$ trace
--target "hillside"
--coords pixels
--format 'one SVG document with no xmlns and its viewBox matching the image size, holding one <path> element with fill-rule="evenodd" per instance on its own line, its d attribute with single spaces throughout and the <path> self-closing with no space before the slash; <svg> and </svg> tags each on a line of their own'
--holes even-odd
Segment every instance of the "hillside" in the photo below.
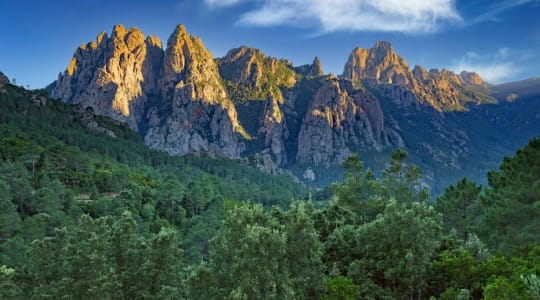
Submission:
<svg viewBox="0 0 540 300">
<path fill-rule="evenodd" d="M 196 257 L 205 251 L 199 241 L 207 241 L 206 233 L 198 231 L 204 228 L 208 233 L 216 229 L 220 219 L 218 211 L 226 201 L 252 201 L 266 205 L 277 205 L 286 207 L 292 199 L 302 199 L 307 197 L 307 190 L 295 182 L 289 174 L 271 175 L 237 161 L 194 156 L 172 157 L 167 153 L 151 150 L 143 143 L 139 136 L 124 124 L 104 117 L 94 115 L 91 109 L 85 109 L 79 105 L 72 105 L 48 98 L 46 91 L 31 91 L 3 82 L 0 86 L 0 156 L 3 180 L 8 180 L 9 191 L 2 191 L 12 194 L 17 210 L 23 217 L 41 222 L 43 235 L 58 226 L 59 220 L 44 218 L 44 214 L 64 206 L 63 217 L 75 220 L 84 213 L 97 217 L 111 212 L 128 203 L 133 213 L 144 217 L 146 230 L 154 231 L 168 223 L 182 226 L 187 239 L 185 243 L 187 257 Z M 144 197 L 136 203 L 130 203 L 130 197 Z"/>
<path fill-rule="evenodd" d="M 484 188 L 465 178 L 447 188 L 436 202 L 431 202 L 419 168 L 409 162 L 405 151 L 396 150 L 388 157 L 380 176 L 367 169 L 357 155 L 349 156 L 343 164 L 345 179 L 331 186 L 331 195 L 318 195 L 325 201 L 290 201 L 304 199 L 306 190 L 287 175 L 270 175 L 236 161 L 186 156 L 174 157 L 147 148 L 138 136 L 123 123 L 94 115 L 91 109 L 50 99 L 44 91 L 29 91 L 10 84 L 0 75 L 0 299 L 84 298 L 117 299 L 370 299 L 432 299 L 537 299 L 540 267 L 539 204 L 540 139 L 533 139 L 512 157 L 505 158 L 499 169 L 488 173 L 488 186 Z"/>
</svg>

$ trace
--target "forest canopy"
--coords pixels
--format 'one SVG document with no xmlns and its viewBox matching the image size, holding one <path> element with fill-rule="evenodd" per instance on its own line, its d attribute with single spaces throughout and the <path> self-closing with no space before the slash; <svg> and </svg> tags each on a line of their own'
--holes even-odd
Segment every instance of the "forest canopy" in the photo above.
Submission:
<svg viewBox="0 0 540 300">
<path fill-rule="evenodd" d="M 176 158 L 149 149 L 127 128 L 108 119 L 94 116 L 97 122 L 117 137 L 92 133 L 80 123 L 73 106 L 49 99 L 38 106 L 30 98 L 41 93 L 8 85 L 8 92 L 0 96 L 0 299 L 56 299 L 60 298 L 147 299 L 430 299 L 540 299 L 540 139 L 533 139 L 513 156 L 505 158 L 499 169 L 487 173 L 489 185 L 483 187 L 465 178 L 450 186 L 434 200 L 423 182 L 421 169 L 407 162 L 407 152 L 400 150 L 394 151 L 380 176 L 366 168 L 357 154 L 344 161 L 345 179 L 332 185 L 330 195 L 321 192 L 315 202 L 309 198 L 307 189 L 286 175 L 273 176 L 234 161 L 197 157 Z"/>
</svg>

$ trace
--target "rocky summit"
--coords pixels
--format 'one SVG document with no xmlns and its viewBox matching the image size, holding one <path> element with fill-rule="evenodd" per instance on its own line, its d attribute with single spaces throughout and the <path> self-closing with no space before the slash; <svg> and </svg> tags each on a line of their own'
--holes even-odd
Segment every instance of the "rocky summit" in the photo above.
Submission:
<svg viewBox="0 0 540 300">
<path fill-rule="evenodd" d="M 151 36 L 146 38 L 142 32 L 136 28 L 125 29 L 123 25 L 115 25 L 110 39 L 106 33 L 101 33 L 96 40 L 78 48 L 65 72 L 59 76 L 51 91 L 51 96 L 60 98 L 69 103 L 79 103 L 93 108 L 95 112 L 128 123 L 132 129 L 139 131 L 148 145 L 153 148 L 163 150 L 175 155 L 182 155 L 190 153 L 205 153 L 233 158 L 238 158 L 242 150 L 242 144 L 240 140 L 243 130 L 237 119 L 235 107 L 229 99 L 221 81 L 216 63 L 211 54 L 204 46 L 201 40 L 188 34 L 184 26 L 179 25 L 170 37 L 164 51 L 161 42 L 157 37 Z"/>
<path fill-rule="evenodd" d="M 126 123 L 141 135 L 147 145 L 174 155 L 198 154 L 241 159 L 270 172 L 278 172 L 280 168 L 289 168 L 308 181 L 326 177 L 322 169 L 338 165 L 352 153 L 359 152 L 365 160 L 375 165 L 393 148 L 403 148 L 409 152 L 413 161 L 421 165 L 433 182 L 447 177 L 453 180 L 473 169 L 480 175 L 499 161 L 503 148 L 509 153 L 531 137 L 517 131 L 513 142 L 509 142 L 510 125 L 518 114 L 510 115 L 498 110 L 500 98 L 493 87 L 484 82 L 478 74 L 470 72 L 454 73 L 444 69 L 427 70 L 420 66 L 410 67 L 404 58 L 395 52 L 390 42 L 380 41 L 371 48 L 356 48 L 350 54 L 341 76 L 324 75 L 321 60 L 315 58 L 312 64 L 294 66 L 292 62 L 267 56 L 260 50 L 244 46 L 230 50 L 223 58 L 214 58 L 200 39 L 189 34 L 183 25 L 177 26 L 164 47 L 157 37 L 144 35 L 139 29 L 115 25 L 111 35 L 102 32 L 96 40 L 77 48 L 67 68 L 50 87 L 51 95 L 67 102 L 81 104 L 83 108 L 91 107 L 96 114 L 105 115 Z M 470 163 L 470 157 L 488 159 L 495 163 Z M 531 128 L 540 124 L 534 117 L 526 124 Z M 486 147 L 497 142 L 497 151 L 490 152 Z M 334 177 L 327 177 L 326 183 Z"/>
</svg>

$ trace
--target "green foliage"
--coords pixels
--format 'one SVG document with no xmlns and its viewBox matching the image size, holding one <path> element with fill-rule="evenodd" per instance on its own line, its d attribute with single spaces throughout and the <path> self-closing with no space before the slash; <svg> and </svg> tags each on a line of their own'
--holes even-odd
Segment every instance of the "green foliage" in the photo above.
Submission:
<svg viewBox="0 0 540 300">
<path fill-rule="evenodd" d="M 0 174 L 0 243 L 19 233 L 21 229 L 22 225 L 20 216 L 17 212 L 16 207 L 12 202 L 12 198 L 9 192 L 8 187 L 3 178 Z"/>
<path fill-rule="evenodd" d="M 352 282 L 351 278 L 340 276 L 333 278 L 329 278 L 327 281 L 327 293 L 321 298 L 324 300 L 354 300 L 360 298 L 360 287 Z"/>
<path fill-rule="evenodd" d="M 4 264 L 0 268 L 0 299 L 21 299 L 23 294 L 20 288 L 15 282 L 14 278 L 16 274 L 16 272 L 14 269 L 6 267 Z"/>
<path fill-rule="evenodd" d="M 243 299 L 304 299 L 318 295 L 323 284 L 321 256 L 321 246 L 311 220 L 311 209 L 302 204 L 294 204 L 290 211 L 285 212 L 278 209 L 266 214 L 260 205 L 245 205 L 237 206 L 229 211 L 222 228 L 212 241 L 209 261 L 195 270 L 188 281 L 191 298 L 208 299 L 238 298 Z M 201 288 L 205 283 L 208 288 Z"/>
<path fill-rule="evenodd" d="M 468 236 L 472 226 L 476 221 L 476 219 L 480 213 L 479 211 L 480 207 L 478 202 L 481 190 L 481 186 L 464 178 L 455 185 L 451 185 L 445 190 L 444 194 L 437 198 L 436 208 L 444 217 L 444 228 L 446 233 L 450 232 L 451 228 L 457 231 L 459 237 L 466 239 Z"/>
<path fill-rule="evenodd" d="M 345 171 L 345 179 L 343 183 L 337 183 L 332 185 L 332 189 L 336 195 L 338 203 L 351 208 L 358 216 L 360 222 L 365 223 L 369 222 L 375 219 L 378 214 L 382 213 L 386 205 L 388 199 L 392 198 L 401 203 L 410 203 L 420 201 L 426 201 L 429 196 L 427 189 L 421 186 L 421 170 L 417 167 L 413 165 L 408 165 L 404 163 L 407 153 L 399 148 L 392 153 L 392 158 L 383 172 L 382 178 L 376 178 L 373 172 L 369 169 L 364 171 L 364 165 L 357 154 L 351 155 L 343 164 Z"/>
<path fill-rule="evenodd" d="M 425 288 L 427 280 L 426 275 L 431 258 L 438 246 L 441 238 L 441 222 L 440 217 L 431 206 L 421 203 L 413 203 L 409 209 L 406 204 L 399 204 L 393 200 L 386 206 L 384 213 L 380 215 L 373 221 L 358 227 L 356 246 L 354 250 L 357 258 L 350 265 L 348 274 L 357 282 L 371 282 L 388 289 L 395 295 L 414 295 L 421 292 Z"/>
<path fill-rule="evenodd" d="M 34 94 L 10 85 L 7 93 L 0 96 L 0 297 L 4 299 L 176 299 L 184 297 L 199 299 L 401 299 L 436 297 L 440 299 L 538 299 L 540 292 L 539 200 L 540 142 L 536 138 L 513 157 L 505 159 L 500 170 L 489 174 L 489 188 L 484 189 L 464 178 L 448 188 L 433 207 L 428 203 L 419 168 L 405 162 L 406 152 L 396 150 L 379 178 L 364 166 L 357 155 L 352 156 L 344 163 L 345 181 L 332 185 L 333 199 L 321 199 L 315 208 L 311 202 L 290 202 L 305 197 L 306 190 L 285 176 L 271 176 L 232 161 L 193 157 L 175 158 L 146 148 L 129 129 L 105 118 L 96 117 L 98 123 L 114 131 L 118 138 L 92 135 L 78 123 L 73 107 L 50 99 L 46 105 L 37 106 L 27 99 Z"/>
<path fill-rule="evenodd" d="M 479 236 L 486 241 L 491 248 L 507 253 L 512 253 L 517 249 L 529 243 L 540 244 L 540 201 L 540 153 L 540 139 L 532 139 L 523 150 L 519 150 L 513 158 L 505 158 L 500 167 L 500 171 L 492 171 L 487 174 L 490 188 L 486 189 L 485 194 L 482 198 L 482 218 L 478 228 Z"/>
<path fill-rule="evenodd" d="M 86 215 L 82 216 L 77 227 L 70 230 L 58 230 L 55 236 L 36 240 L 32 243 L 29 255 L 31 263 L 25 281 L 30 288 L 28 296 L 35 298 L 51 297 L 117 299 L 148 299 L 157 298 L 160 293 L 175 291 L 176 295 L 181 295 L 179 261 L 181 253 L 177 246 L 174 232 L 163 228 L 158 234 L 145 237 L 137 236 L 137 226 L 130 214 L 126 212 L 112 226 L 108 224 L 111 220 L 107 218 L 93 219 Z"/>
</svg>

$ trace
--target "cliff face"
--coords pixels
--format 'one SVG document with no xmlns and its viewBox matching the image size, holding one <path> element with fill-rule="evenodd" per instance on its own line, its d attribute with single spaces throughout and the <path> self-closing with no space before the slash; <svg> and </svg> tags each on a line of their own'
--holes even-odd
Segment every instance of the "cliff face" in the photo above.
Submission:
<svg viewBox="0 0 540 300">
<path fill-rule="evenodd" d="M 294 86 L 296 82 L 296 75 L 290 62 L 286 60 L 268 57 L 260 50 L 244 46 L 230 50 L 224 58 L 218 60 L 219 66 L 219 72 L 225 83 L 230 96 L 237 103 L 253 100 L 264 100 L 269 97 L 274 97 L 283 102 L 283 96 L 281 92 L 282 87 L 290 88 Z"/>
<path fill-rule="evenodd" d="M 426 173 L 435 178 L 442 176 L 438 169 L 428 169 L 431 164 L 446 170 L 463 171 L 465 158 L 479 153 L 477 140 L 484 140 L 483 133 L 475 132 L 476 128 L 487 128 L 493 117 L 484 117 L 481 104 L 497 102 L 489 95 L 490 87 L 476 73 L 464 72 L 458 74 L 445 70 L 428 70 L 416 65 L 412 70 L 404 59 L 395 52 L 389 42 L 377 42 L 372 49 L 355 48 L 350 55 L 341 77 L 324 75 L 320 60 L 315 58 L 313 63 L 295 67 L 288 61 L 267 56 L 257 48 L 241 47 L 230 50 L 225 57 L 214 59 L 200 39 L 189 34 L 181 24 L 168 39 L 165 50 L 159 38 L 144 35 L 136 28 L 127 29 L 117 24 L 110 37 L 103 32 L 96 40 L 77 49 L 67 69 L 52 86 L 52 95 L 71 103 L 79 103 L 83 110 L 91 107 L 96 114 L 106 115 L 127 123 L 141 134 L 146 144 L 174 155 L 203 154 L 242 159 L 272 173 L 280 172 L 278 168 L 291 167 L 312 180 L 322 177 L 316 167 L 338 165 L 351 153 L 358 152 L 374 161 L 396 147 L 405 148 L 414 160 L 428 167 Z M 465 113 L 478 115 L 484 125 L 464 127 Z"/>
<path fill-rule="evenodd" d="M 161 44 L 157 38 L 153 37 L 146 39 L 140 30 L 133 28 L 127 30 L 121 25 L 117 25 L 113 29 L 110 39 L 105 32 L 98 35 L 97 40 L 81 46 L 77 49 L 66 71 L 60 75 L 51 94 L 54 97 L 60 98 L 69 103 L 81 103 L 94 109 L 96 113 L 108 116 L 121 121 L 127 122 L 133 129 L 137 130 L 142 118 L 144 104 L 147 100 L 145 91 L 147 86 L 152 86 L 155 82 L 158 75 L 154 72 L 151 64 L 154 58 L 159 61 L 159 55 L 155 55 L 161 48 Z"/>
<path fill-rule="evenodd" d="M 174 155 L 182 155 L 192 153 L 199 154 L 203 153 L 234 158 L 239 157 L 242 147 L 239 141 L 239 135 L 243 133 L 243 129 L 238 121 L 235 107 L 228 98 L 220 79 L 217 67 L 210 52 L 206 49 L 200 39 L 188 34 L 184 26 L 179 25 L 168 40 L 167 47 L 163 56 L 162 77 L 159 82 L 160 101 L 158 105 L 148 107 L 146 116 L 148 120 L 148 129 L 144 137 L 145 143 L 151 147 L 164 150 Z"/>
<path fill-rule="evenodd" d="M 104 33 L 100 34 L 96 40 L 77 49 L 66 71 L 60 75 L 51 93 L 53 97 L 58 97 L 69 103 L 79 103 L 87 107 L 92 107 L 96 113 L 109 116 L 115 119 L 126 122 L 135 130 L 140 131 L 149 147 L 166 151 L 174 155 L 182 155 L 190 153 L 205 153 L 228 157 L 239 157 L 241 146 L 238 140 L 243 131 L 237 120 L 235 107 L 229 99 L 221 83 L 217 68 L 212 56 L 199 39 L 189 35 L 183 26 L 178 26 L 167 42 L 167 49 L 163 51 L 161 41 L 156 37 L 145 38 L 141 31 L 135 28 L 127 30 L 121 25 L 116 25 L 110 38 Z"/>
<path fill-rule="evenodd" d="M 305 164 L 326 165 L 339 164 L 349 156 L 352 151 L 365 150 L 380 151 L 389 146 L 404 147 L 404 142 L 397 132 L 385 124 L 384 116 L 377 99 L 363 89 L 355 90 L 349 81 L 339 80 L 330 76 L 318 90 L 309 106 L 307 113 L 302 124 L 298 139 L 297 162 Z"/>
<path fill-rule="evenodd" d="M 270 156 L 277 165 L 282 166 L 290 162 L 285 147 L 285 142 L 290 137 L 283 108 L 287 100 L 281 90 L 291 88 L 296 84 L 296 75 L 292 65 L 289 61 L 266 56 L 263 52 L 257 49 L 246 47 L 240 47 L 229 51 L 225 57 L 218 60 L 220 73 L 234 102 L 240 105 L 250 101 L 258 101 L 263 102 L 262 109 L 258 111 L 243 110 L 243 115 L 239 119 L 257 123 L 250 133 L 252 139 L 251 144 L 252 152 L 263 152 Z"/>
<path fill-rule="evenodd" d="M 342 77 L 351 81 L 355 87 L 366 85 L 376 89 L 383 95 L 392 99 L 398 104 L 404 106 L 419 104 L 426 104 L 439 111 L 466 111 L 468 103 L 482 104 L 496 102 L 494 98 L 487 95 L 487 85 L 477 74 L 469 72 L 463 72 L 459 75 L 445 69 L 439 70 L 435 69 L 428 71 L 418 65 L 411 71 L 408 64 L 402 57 L 395 53 L 389 42 L 377 42 L 372 49 L 357 48 L 352 51 L 345 66 Z"/>
</svg>

